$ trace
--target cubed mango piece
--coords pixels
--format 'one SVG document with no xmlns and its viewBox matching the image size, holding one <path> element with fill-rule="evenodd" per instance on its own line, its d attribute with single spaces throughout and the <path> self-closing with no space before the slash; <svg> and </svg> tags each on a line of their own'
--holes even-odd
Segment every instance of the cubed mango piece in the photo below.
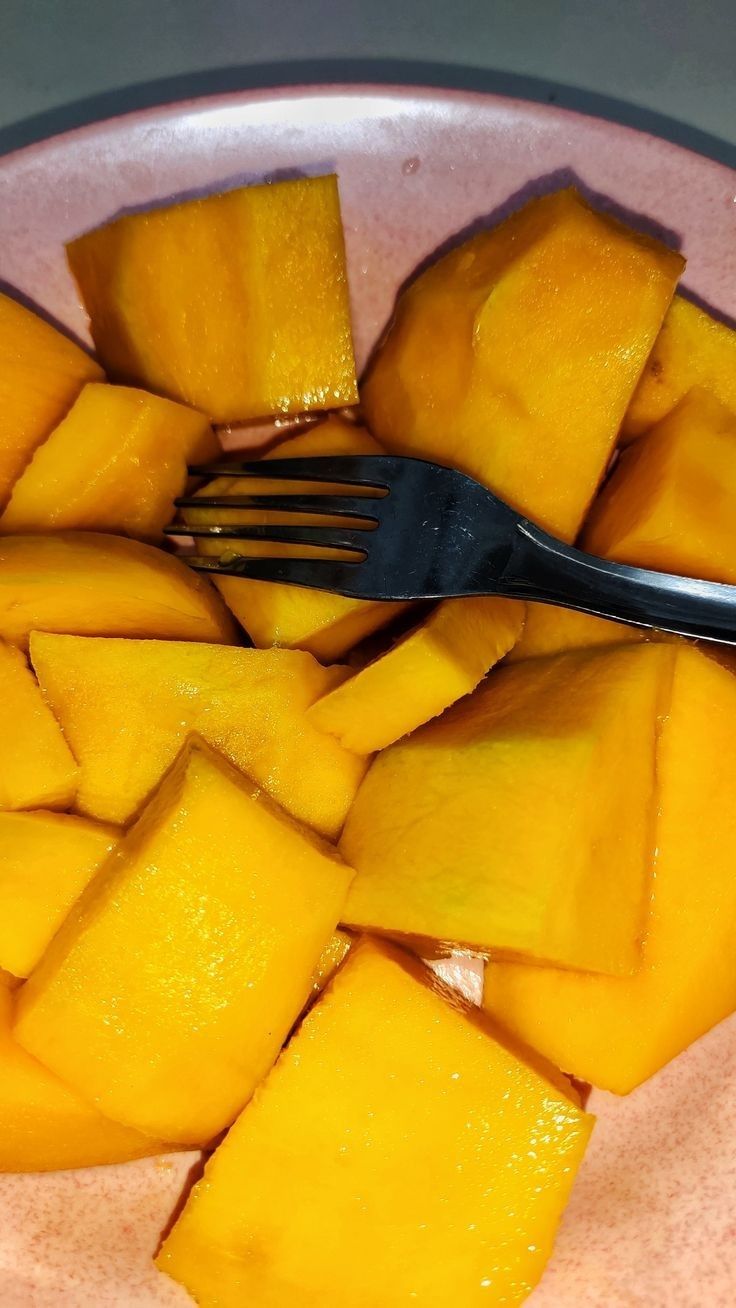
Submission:
<svg viewBox="0 0 736 1308">
<path fill-rule="evenodd" d="M 225 602 L 258 648 L 274 646 L 305 649 L 326 663 L 339 658 L 365 637 L 404 612 L 407 604 L 352 600 L 326 592 L 242 578 L 213 578 Z M 265 454 L 263 460 L 333 455 L 382 454 L 381 448 L 364 428 L 336 415 L 282 443 Z M 183 518 L 190 526 L 227 525 L 264 525 L 287 521 L 292 526 L 343 523 L 344 519 L 290 513 L 286 516 L 263 510 L 213 509 L 184 509 Z M 303 493 L 307 487 L 265 477 L 260 479 L 221 476 L 202 488 L 201 495 L 236 496 L 246 494 L 285 494 L 296 489 Z M 293 549 L 281 544 L 250 541 L 239 547 L 252 556 L 282 557 L 293 553 Z M 203 554 L 221 554 L 224 543 L 199 538 L 197 544 Z M 335 487 L 311 482 L 308 489 L 311 494 L 334 491 Z M 239 548 L 233 541 L 227 541 L 228 548 Z"/>
<path fill-rule="evenodd" d="M 30 310 L 8 296 L 0 292 L 0 508 L 37 447 L 60 421 L 86 383 L 103 378 L 103 373 L 98 364 L 75 343 Z"/>
<path fill-rule="evenodd" d="M 351 874 L 330 846 L 292 820 L 265 797 L 256 784 L 203 745 L 186 747 L 152 800 L 67 918 L 19 995 L 15 1033 L 21 1044 L 107 1115 L 143 1132 L 187 1144 L 204 1144 L 234 1120 L 274 1060 L 302 1006 L 320 953 L 336 927 Z"/>
<path fill-rule="evenodd" d="M 622 454 L 612 475 L 590 512 L 583 539 L 584 547 L 592 553 L 645 568 L 729 583 L 736 583 L 736 415 L 706 390 L 698 388 L 691 391 L 666 418 Z"/>
<path fill-rule="evenodd" d="M 343 667 L 325 668 L 304 651 L 246 649 L 201 643 L 100 639 L 35 633 L 31 639 L 32 660 L 46 698 L 60 721 L 80 766 L 76 811 L 105 822 L 124 823 L 141 807 L 190 734 L 196 733 L 248 774 L 291 814 L 330 837 L 338 835 L 364 773 L 367 763 L 311 724 L 305 712 L 315 700 L 349 674 Z"/>
<path fill-rule="evenodd" d="M 543 657 L 576 649 L 635 643 L 651 638 L 652 634 L 648 629 L 636 627 L 553 605 L 530 602 L 526 606 L 526 615 L 521 636 L 507 657 L 508 664 L 530 658 Z"/>
<path fill-rule="evenodd" d="M 133 388 L 94 383 L 86 385 L 66 416 L 38 449 L 14 488 L 0 522 L 0 533 L 79 529 L 102 531 L 156 539 L 174 515 L 173 499 L 183 491 L 187 481 L 187 466 L 218 455 L 220 447 L 207 418 L 194 410 Z"/>
<path fill-rule="evenodd" d="M 15 647 L 0 640 L 0 680 L 2 684 L 2 698 L 0 705 L 0 810 L 20 810 L 42 807 L 63 809 L 71 805 L 77 791 L 79 769 L 59 725 L 45 701 L 23 654 Z"/>
<path fill-rule="evenodd" d="M 19 535 L 0 538 L 0 638 L 26 649 L 31 631 L 57 632 L 105 636 L 146 637 L 215 642 L 236 641 L 236 626 L 215 590 L 178 559 L 144 543 L 96 533 L 69 532 L 52 535 Z"/>
<path fill-rule="evenodd" d="M 736 1008 L 736 970 L 733 965 L 733 942 L 736 931 L 736 781 L 729 764 L 736 727 L 736 676 L 694 648 L 677 647 L 671 699 L 664 714 L 658 743 L 654 875 L 640 970 L 629 978 L 613 978 L 494 960 L 486 970 L 485 1003 L 504 1026 L 570 1073 L 613 1093 L 627 1094 Z"/>
<path fill-rule="evenodd" d="M 404 636 L 394 646 L 319 699 L 308 712 L 313 725 L 337 738 L 344 747 L 362 755 L 379 751 L 433 718 L 476 687 L 490 668 L 509 651 L 520 634 L 524 619 L 524 604 L 489 596 L 470 599 L 450 599 L 439 604 L 422 623 Z"/>
<path fill-rule="evenodd" d="M 649 890 L 655 729 L 661 698 L 670 681 L 670 648 L 653 645 L 560 655 L 546 660 L 531 660 L 493 672 L 485 685 L 438 720 L 378 755 L 357 796 L 341 839 L 341 851 L 357 872 L 345 909 L 344 920 L 349 926 L 467 948 L 485 954 L 495 950 L 597 971 L 625 974 L 637 967 Z"/>
<path fill-rule="evenodd" d="M 399 297 L 393 322 L 377 352 L 361 392 L 366 421 L 378 439 L 390 450 L 454 465 L 479 480 L 520 511 L 559 537 L 573 540 L 608 462 L 628 403 L 663 320 L 684 262 L 677 253 L 589 208 L 574 190 L 565 190 L 533 201 L 493 230 L 481 232 L 433 264 Z"/>
<path fill-rule="evenodd" d="M 116 829 L 73 816 L 46 812 L 0 813 L 0 967 L 20 978 L 28 977 L 71 907 L 114 846 L 118 837 Z"/>
<path fill-rule="evenodd" d="M 736 411 L 736 332 L 698 306 L 676 294 L 672 302 L 624 418 L 621 435 L 624 443 L 644 433 L 666 416 L 694 386 L 703 386 L 726 405 Z"/>
<path fill-rule="evenodd" d="M 119 218 L 67 245 L 68 260 L 91 320 L 91 330 L 100 357 L 114 379 L 145 387 L 190 405 L 222 423 L 282 413 L 335 408 L 355 403 L 357 397 L 342 224 L 336 176 L 329 175 L 243 188 Z"/>
<path fill-rule="evenodd" d="M 426 1308 L 520 1304 L 538 1281 L 553 1247 L 556 1229 L 593 1125 L 566 1081 L 497 1038 L 494 1028 L 435 984 L 423 966 L 385 945 L 362 941 L 297 1032 L 259 1093 L 215 1153 L 158 1255 L 158 1266 L 182 1283 L 203 1308 L 273 1307 L 296 1303 L 306 1308 L 396 1308 L 415 1302 Z"/>
</svg>

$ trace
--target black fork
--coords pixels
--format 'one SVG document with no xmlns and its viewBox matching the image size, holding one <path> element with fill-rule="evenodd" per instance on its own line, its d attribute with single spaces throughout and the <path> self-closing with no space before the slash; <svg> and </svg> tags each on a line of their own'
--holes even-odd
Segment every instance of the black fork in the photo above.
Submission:
<svg viewBox="0 0 736 1308">
<path fill-rule="evenodd" d="M 229 542 L 263 541 L 347 553 L 350 557 L 250 557 L 227 547 L 220 556 L 183 555 L 191 566 L 206 573 L 277 582 L 331 591 L 350 598 L 395 601 L 489 595 L 551 603 L 605 618 L 697 638 L 736 644 L 736 587 L 630 567 L 588 555 L 555 539 L 468 476 L 456 470 L 417 459 L 380 455 L 319 457 L 198 466 L 190 470 L 196 476 L 250 478 L 324 483 L 340 488 L 333 493 L 290 492 L 233 496 L 185 496 L 175 501 L 179 508 L 271 511 L 337 517 L 341 525 L 261 525 L 169 526 L 167 533 Z"/>
</svg>

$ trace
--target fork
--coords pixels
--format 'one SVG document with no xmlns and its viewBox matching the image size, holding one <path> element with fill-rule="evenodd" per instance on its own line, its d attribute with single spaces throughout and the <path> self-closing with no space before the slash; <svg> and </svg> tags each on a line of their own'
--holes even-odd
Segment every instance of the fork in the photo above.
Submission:
<svg viewBox="0 0 736 1308">
<path fill-rule="evenodd" d="M 263 542 L 325 550 L 328 557 L 250 557 L 227 548 L 220 556 L 182 555 L 194 569 L 216 576 L 233 576 L 330 591 L 352 599 L 398 601 L 491 595 L 558 605 L 603 618 L 694 638 L 736 644 L 736 587 L 641 569 L 591 556 L 554 538 L 463 472 L 422 460 L 388 455 L 272 459 L 267 462 L 211 463 L 189 469 L 197 477 L 222 476 L 248 478 L 326 483 L 341 489 L 328 493 L 291 492 L 232 496 L 202 495 L 178 497 L 177 508 L 238 509 L 338 517 L 339 525 L 262 524 L 195 526 L 173 524 L 164 530 L 170 535 L 222 541 Z"/>
</svg>

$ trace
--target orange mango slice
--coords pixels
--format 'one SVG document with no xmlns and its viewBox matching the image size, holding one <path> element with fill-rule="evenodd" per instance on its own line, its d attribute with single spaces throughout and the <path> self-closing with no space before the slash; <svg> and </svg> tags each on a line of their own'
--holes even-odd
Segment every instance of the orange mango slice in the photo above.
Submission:
<svg viewBox="0 0 736 1308">
<path fill-rule="evenodd" d="M 0 641 L 0 680 L 2 684 L 2 704 L 0 708 L 0 810 L 19 810 L 45 806 L 49 808 L 67 808 L 72 802 L 77 792 L 78 770 L 76 762 L 57 722 L 47 705 L 22 653 L 15 647 Z"/>
<path fill-rule="evenodd" d="M 642 642 L 653 635 L 650 631 L 552 605 L 528 603 L 526 607 L 526 615 L 521 636 L 507 656 L 507 663 L 517 662 L 527 658 L 548 656 L 576 649 Z"/>
</svg>

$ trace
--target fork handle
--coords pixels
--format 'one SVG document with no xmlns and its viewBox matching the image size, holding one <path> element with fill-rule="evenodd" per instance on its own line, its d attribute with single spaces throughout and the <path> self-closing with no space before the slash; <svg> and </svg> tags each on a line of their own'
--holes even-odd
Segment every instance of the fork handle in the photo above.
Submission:
<svg viewBox="0 0 736 1308">
<path fill-rule="evenodd" d="M 736 644 L 736 586 L 727 585 L 642 569 L 601 559 L 564 544 L 527 520 L 519 520 L 513 547 L 503 574 L 503 593 L 518 598 L 559 605 L 620 622 L 652 628 L 692 638 Z"/>
</svg>

